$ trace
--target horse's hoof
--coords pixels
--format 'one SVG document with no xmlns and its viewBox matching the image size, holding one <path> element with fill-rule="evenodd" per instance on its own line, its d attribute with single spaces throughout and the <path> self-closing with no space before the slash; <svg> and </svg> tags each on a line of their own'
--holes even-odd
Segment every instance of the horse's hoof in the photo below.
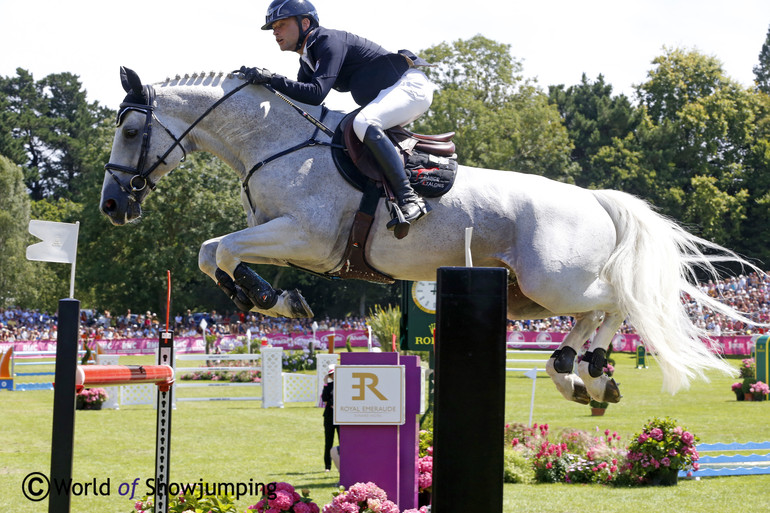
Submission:
<svg viewBox="0 0 770 513">
<path fill-rule="evenodd" d="M 611 403 L 618 403 L 622 396 L 618 386 L 614 379 L 610 378 L 607 382 L 605 386 L 604 397 L 604 401 Z"/>
<path fill-rule="evenodd" d="M 603 375 L 597 378 L 590 377 L 589 363 L 584 360 L 578 365 L 578 373 L 582 380 L 586 385 L 588 392 L 593 399 L 602 402 L 618 403 L 622 397 L 618 386 L 614 379 L 606 375 Z"/>
<path fill-rule="evenodd" d="M 573 401 L 584 405 L 589 403 L 591 399 L 586 387 L 581 383 L 575 383 L 572 400 Z"/>
<path fill-rule="evenodd" d="M 553 364 L 553 357 L 546 363 L 546 372 L 552 379 L 557 389 L 565 399 L 582 404 L 588 404 L 591 399 L 583 382 L 577 375 L 570 373 L 560 373 L 555 370 Z"/>
<path fill-rule="evenodd" d="M 310 307 L 301 294 L 299 290 L 295 289 L 287 292 L 287 303 L 290 309 L 291 314 L 291 318 L 312 318 L 314 315 Z"/>
</svg>

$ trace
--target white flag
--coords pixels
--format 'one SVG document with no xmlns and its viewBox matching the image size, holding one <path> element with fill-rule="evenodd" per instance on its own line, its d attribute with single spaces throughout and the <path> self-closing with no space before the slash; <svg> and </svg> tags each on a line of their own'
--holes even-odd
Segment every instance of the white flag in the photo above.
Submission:
<svg viewBox="0 0 770 513">
<path fill-rule="evenodd" d="M 29 220 L 29 233 L 41 239 L 41 242 L 28 246 L 26 252 L 26 259 L 31 260 L 64 263 L 74 263 L 76 259 L 79 223 L 74 224 L 37 220 Z"/>
</svg>

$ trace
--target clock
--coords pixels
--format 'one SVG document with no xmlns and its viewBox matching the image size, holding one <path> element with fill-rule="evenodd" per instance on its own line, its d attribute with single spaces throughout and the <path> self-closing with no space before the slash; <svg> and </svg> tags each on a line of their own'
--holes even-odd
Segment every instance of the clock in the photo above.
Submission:
<svg viewBox="0 0 770 513">
<path fill-rule="evenodd" d="M 436 291 L 437 283 L 430 281 L 415 281 L 412 286 L 412 298 L 416 306 L 426 313 L 435 314 L 436 310 Z"/>
</svg>

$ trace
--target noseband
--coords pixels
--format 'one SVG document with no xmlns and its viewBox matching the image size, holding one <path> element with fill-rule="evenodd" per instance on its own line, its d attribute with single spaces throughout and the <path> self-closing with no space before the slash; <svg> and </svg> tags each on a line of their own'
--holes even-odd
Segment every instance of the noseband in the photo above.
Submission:
<svg viewBox="0 0 770 513">
<path fill-rule="evenodd" d="M 192 130 L 199 123 L 218 106 L 250 83 L 245 83 L 233 89 L 221 98 L 210 107 L 177 138 L 160 120 L 154 113 L 155 93 L 153 86 L 146 85 L 143 87 L 142 96 L 146 101 L 142 103 L 126 101 L 120 104 L 115 126 L 120 127 L 126 114 L 130 111 L 142 112 L 145 116 L 145 121 L 142 133 L 142 144 L 138 161 L 135 167 L 126 166 L 109 162 L 104 166 L 123 192 L 138 204 L 146 197 L 150 190 L 155 190 L 156 184 L 149 178 L 153 171 L 161 164 L 166 164 L 166 159 L 177 146 L 182 150 L 183 156 L 180 162 L 186 160 L 186 151 L 181 142 Z M 162 155 L 158 155 L 154 163 L 146 168 L 147 160 L 154 119 L 174 141 Z M 127 186 L 116 176 L 115 171 L 131 175 Z M 137 95 L 130 94 L 127 98 L 137 98 Z"/>
</svg>

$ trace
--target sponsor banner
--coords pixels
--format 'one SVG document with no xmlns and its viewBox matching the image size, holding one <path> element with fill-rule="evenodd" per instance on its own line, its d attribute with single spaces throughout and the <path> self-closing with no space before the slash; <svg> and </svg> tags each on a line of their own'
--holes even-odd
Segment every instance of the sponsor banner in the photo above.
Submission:
<svg viewBox="0 0 770 513">
<path fill-rule="evenodd" d="M 566 336 L 566 332 L 549 332 L 509 331 L 507 335 L 508 349 L 533 349 L 556 350 Z M 157 338 L 134 338 L 126 339 L 96 340 L 105 354 L 153 354 L 158 344 Z M 709 339 L 713 348 L 724 355 L 750 355 L 757 335 L 725 335 Z M 334 334 L 335 347 L 344 347 L 349 338 L 352 347 L 367 347 L 368 334 L 366 330 L 337 330 L 333 331 L 317 331 L 316 340 L 320 343 L 328 344 L 330 335 Z M 270 334 L 265 337 L 253 336 L 252 340 L 266 338 L 269 345 L 282 347 L 287 350 L 303 350 L 313 341 L 313 335 L 298 334 Z M 0 342 L 0 352 L 4 352 L 13 345 L 15 352 L 40 351 L 56 351 L 56 340 L 40 340 L 42 341 Z M 640 344 L 640 337 L 635 334 L 616 334 L 612 343 L 614 352 L 634 353 Z M 201 336 L 194 337 L 175 337 L 176 351 L 180 353 L 205 353 L 205 344 Z M 219 338 L 215 344 L 226 350 L 242 345 L 246 337 L 242 335 L 226 335 Z"/>
<path fill-rule="evenodd" d="M 158 346 L 158 340 L 154 338 L 137 338 L 133 339 L 123 339 L 101 340 L 95 341 L 102 347 L 102 353 L 107 354 L 137 355 L 154 354 Z M 175 351 L 182 353 L 201 353 L 205 352 L 205 343 L 201 337 L 175 337 L 174 340 Z"/>
<path fill-rule="evenodd" d="M 158 338 L 127 338 L 125 339 L 102 339 L 94 340 L 101 346 L 103 354 L 141 355 L 153 354 L 158 345 Z M 352 347 L 367 347 L 368 335 L 366 330 L 341 330 L 317 331 L 316 336 L 317 345 L 323 344 L 328 345 L 333 334 L 335 347 L 344 348 L 349 339 Z M 268 344 L 288 350 L 302 350 L 308 347 L 313 340 L 313 334 L 294 333 L 296 334 L 269 334 L 265 336 L 252 336 L 252 341 L 266 339 Z M 38 341 L 7 343 L 0 343 L 0 351 L 5 351 L 13 345 L 15 352 L 36 351 L 56 351 L 56 340 L 42 340 Z M 205 343 L 202 336 L 193 337 L 174 337 L 175 349 L 178 353 L 205 353 Z M 246 335 L 226 335 L 218 338 L 215 344 L 226 350 L 243 345 Z"/>
<path fill-rule="evenodd" d="M 405 367 L 401 365 L 338 365 L 335 369 L 334 408 L 334 424 L 341 425 L 401 425 L 405 423 Z"/>
<path fill-rule="evenodd" d="M 297 333 L 285 334 L 270 334 L 262 336 L 256 335 L 252 335 L 252 340 L 262 340 L 266 339 L 269 345 L 274 346 L 282 347 L 287 350 L 301 350 L 309 347 L 310 343 L 315 341 L 316 350 L 320 344 L 324 344 L 327 348 L 333 336 L 335 348 L 344 348 L 349 339 L 352 347 L 367 347 L 368 339 L 368 330 L 345 330 L 339 329 L 334 331 L 328 330 L 318 330 L 314 339 L 312 334 Z M 219 339 L 223 345 L 229 344 L 238 345 L 242 345 L 246 337 L 243 335 L 225 335 Z"/>
<path fill-rule="evenodd" d="M 533 349 L 556 350 L 566 337 L 567 332 L 542 332 L 520 331 L 509 331 L 507 335 L 508 349 Z M 733 335 L 729 336 L 710 337 L 710 344 L 715 351 L 725 355 L 750 355 L 754 344 L 753 340 L 757 335 Z M 636 349 L 642 342 L 638 334 L 616 334 L 612 343 L 613 351 L 620 352 L 635 353 Z"/>
</svg>

